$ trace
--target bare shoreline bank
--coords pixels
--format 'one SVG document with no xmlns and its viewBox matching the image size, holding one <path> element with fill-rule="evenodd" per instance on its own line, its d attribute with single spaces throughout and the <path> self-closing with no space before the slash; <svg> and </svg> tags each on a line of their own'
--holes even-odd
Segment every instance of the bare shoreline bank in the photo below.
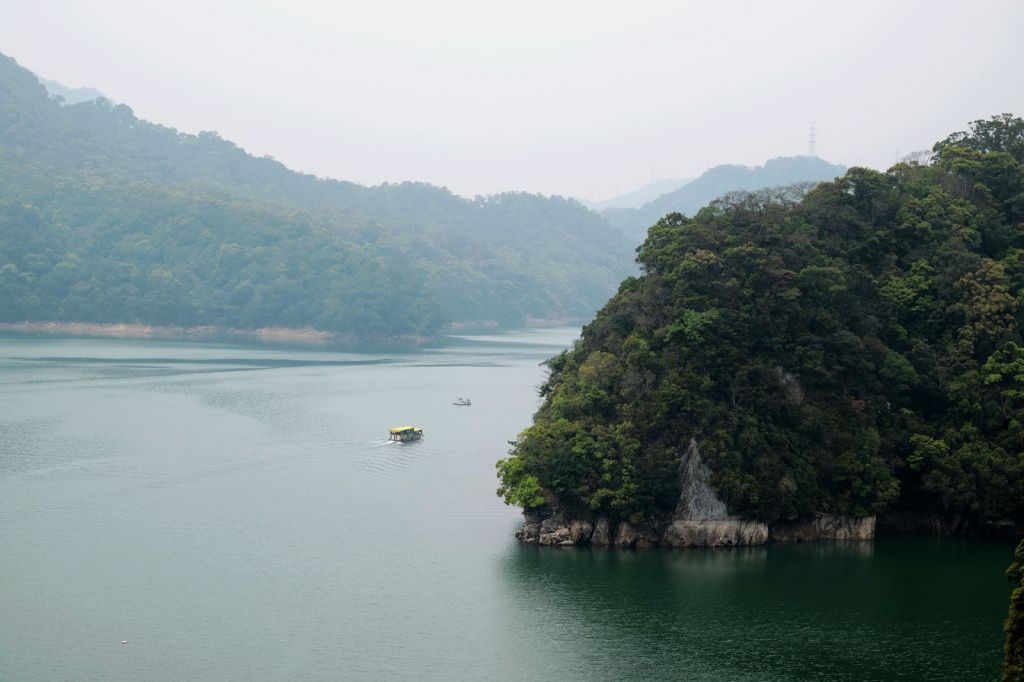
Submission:
<svg viewBox="0 0 1024 682">
<path fill-rule="evenodd" d="M 58 335 L 134 339 L 179 339 L 196 340 L 234 338 L 284 343 L 300 343 L 318 345 L 351 345 L 369 342 L 377 342 L 407 345 L 422 345 L 434 340 L 430 337 L 410 335 L 372 339 L 349 334 L 334 333 L 308 328 L 268 327 L 253 329 L 228 328 L 215 326 L 193 326 L 189 327 L 122 323 L 34 322 L 0 323 L 0 332 L 9 332 L 21 334 Z"/>
<path fill-rule="evenodd" d="M 0 333 L 11 333 L 31 335 L 60 335 L 109 338 L 134 339 L 222 340 L 226 339 L 253 340 L 271 343 L 295 343 L 324 346 L 355 346 L 369 344 L 378 344 L 402 346 L 422 346 L 435 341 L 437 337 L 418 335 L 403 335 L 383 337 L 368 337 L 347 333 L 328 332 L 311 328 L 267 327 L 248 329 L 221 327 L 213 325 L 190 326 L 153 325 L 138 323 L 99 323 L 47 321 L 0 322 Z M 441 332 L 459 332 L 481 330 L 497 330 L 502 327 L 496 321 L 473 321 L 469 322 L 455 322 Z M 526 328 L 550 328 L 583 323 L 570 318 L 531 319 L 523 320 L 522 326 Z"/>
</svg>

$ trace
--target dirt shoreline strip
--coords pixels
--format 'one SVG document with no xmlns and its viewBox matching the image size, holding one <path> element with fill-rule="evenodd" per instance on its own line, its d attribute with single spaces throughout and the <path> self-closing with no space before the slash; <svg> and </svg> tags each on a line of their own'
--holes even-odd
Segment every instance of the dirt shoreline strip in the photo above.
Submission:
<svg viewBox="0 0 1024 682">
<path fill-rule="evenodd" d="M 151 325 L 132 323 L 34 322 L 0 323 L 0 332 L 85 336 L 120 338 L 175 338 L 194 339 L 235 337 L 284 342 L 295 342 L 319 344 L 349 344 L 369 341 L 350 334 L 341 334 L 306 328 L 268 327 L 253 329 L 228 328 L 213 326 L 196 326 L 188 327 Z M 384 342 L 419 345 L 429 341 L 429 337 L 413 336 L 402 336 L 376 340 Z"/>
</svg>

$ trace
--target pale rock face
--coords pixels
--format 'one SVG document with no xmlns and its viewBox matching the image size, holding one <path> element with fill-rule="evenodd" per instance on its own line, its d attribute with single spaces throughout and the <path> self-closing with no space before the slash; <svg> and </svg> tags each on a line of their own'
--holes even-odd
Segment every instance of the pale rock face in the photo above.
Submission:
<svg viewBox="0 0 1024 682">
<path fill-rule="evenodd" d="M 549 546 L 571 546 L 589 543 L 596 546 L 637 547 L 732 547 L 762 545 L 769 541 L 794 542 L 825 540 L 871 540 L 875 533 L 875 517 L 860 518 L 826 514 L 788 522 L 775 523 L 770 528 L 766 523 L 729 514 L 726 504 L 717 496 L 711 484 L 712 472 L 702 460 L 696 440 L 691 441 L 679 464 L 680 496 L 672 517 L 658 524 L 620 522 L 614 529 L 607 517 L 599 517 L 592 523 L 586 520 L 567 519 L 559 512 L 549 512 L 547 518 L 537 512 L 524 512 L 524 524 L 515 535 L 522 543 Z"/>
<path fill-rule="evenodd" d="M 790 523 L 782 523 L 774 524 L 771 529 L 771 540 L 781 542 L 798 542 L 824 540 L 872 540 L 875 534 L 876 516 L 870 516 L 861 518 L 828 514 L 822 514 L 809 519 L 803 519 Z"/>
<path fill-rule="evenodd" d="M 540 527 L 541 523 L 544 519 L 539 513 L 524 511 L 524 522 L 521 528 L 515 532 L 515 536 L 519 541 L 525 544 L 537 544 L 540 536 Z"/>
<path fill-rule="evenodd" d="M 591 538 L 595 527 L 589 522 L 586 521 L 572 520 L 569 525 L 570 537 L 575 544 L 587 543 Z"/>
<path fill-rule="evenodd" d="M 693 521 L 675 520 L 667 526 L 661 538 L 662 545 L 672 547 L 728 547 L 760 545 L 767 541 L 769 534 L 768 527 L 764 522 L 731 518 L 722 520 Z"/>
<path fill-rule="evenodd" d="M 679 470 L 680 486 L 680 496 L 673 517 L 676 520 L 694 521 L 725 520 L 731 518 L 724 502 L 720 500 L 711 485 L 712 473 L 702 459 L 696 441 L 692 439 L 688 448 L 680 460 Z"/>
<path fill-rule="evenodd" d="M 662 544 L 673 547 L 718 547 L 743 546 L 764 544 L 768 537 L 768 526 L 763 522 L 743 519 L 729 514 L 725 503 L 719 499 L 711 484 L 712 472 L 702 460 L 696 441 L 692 439 L 680 462 L 680 496 L 672 520 L 663 533 Z"/>
<path fill-rule="evenodd" d="M 516 531 L 515 536 L 519 541 L 525 544 L 537 544 L 539 539 L 539 524 L 526 522 L 520 529 Z"/>
<path fill-rule="evenodd" d="M 570 528 L 566 523 L 564 519 L 560 515 L 545 520 L 540 524 L 538 544 L 545 545 L 551 545 L 566 546 L 575 544 L 572 538 L 572 534 Z"/>
<path fill-rule="evenodd" d="M 622 522 L 618 524 L 613 543 L 617 547 L 632 547 L 636 541 L 637 535 L 629 522 Z"/>
<path fill-rule="evenodd" d="M 659 542 L 659 536 L 653 527 L 649 524 L 633 524 L 623 521 L 618 526 L 615 534 L 614 543 L 615 546 L 625 548 L 632 547 L 645 548 L 657 546 Z"/>
<path fill-rule="evenodd" d="M 591 544 L 597 546 L 606 546 L 610 545 L 612 540 L 609 520 L 603 516 L 597 518 L 590 540 Z"/>
</svg>

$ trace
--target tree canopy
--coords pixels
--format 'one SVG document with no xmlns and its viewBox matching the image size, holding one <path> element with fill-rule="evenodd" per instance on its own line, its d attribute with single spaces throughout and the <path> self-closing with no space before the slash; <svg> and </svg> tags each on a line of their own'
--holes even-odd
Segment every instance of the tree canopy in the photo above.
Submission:
<svg viewBox="0 0 1024 682">
<path fill-rule="evenodd" d="M 831 180 L 845 172 L 845 166 L 829 163 L 817 157 L 802 156 L 798 157 L 781 157 L 770 159 L 762 166 L 753 167 L 731 164 L 717 166 L 707 170 L 699 177 L 664 193 L 636 208 L 607 208 L 600 212 L 611 224 L 619 228 L 635 243 L 641 242 L 649 226 L 663 216 L 675 212 L 692 215 L 712 201 L 730 193 L 740 191 L 754 191 L 771 188 L 784 187 L 804 183 L 809 186 L 818 182 Z"/>
<path fill-rule="evenodd" d="M 865 516 L 889 507 L 952 515 L 981 524 L 1024 517 L 1024 314 L 1024 166 L 1020 157 L 1021 119 L 1004 116 L 980 122 L 936 145 L 934 164 L 900 163 L 884 173 L 858 167 L 803 194 L 772 190 L 732 196 L 708 206 L 692 218 L 670 213 L 652 227 L 638 252 L 643 275 L 626 279 L 571 349 L 550 360 L 543 405 L 498 468 L 505 500 L 528 508 L 549 504 L 577 513 L 599 513 L 636 521 L 669 513 L 678 497 L 677 464 L 692 437 L 713 471 L 714 486 L 733 512 L 768 521 L 826 512 Z"/>
<path fill-rule="evenodd" d="M 369 337 L 430 334 L 453 321 L 490 321 L 515 325 L 529 318 L 588 318 L 635 266 L 630 243 L 595 214 L 572 200 L 519 193 L 465 199 L 421 182 L 367 187 L 293 172 L 269 157 L 256 158 L 214 133 L 186 134 L 136 118 L 129 106 L 99 99 L 72 104 L 51 97 L 33 74 L 0 54 L 0 321 L 77 321 L 242 327 L 299 326 Z"/>
</svg>

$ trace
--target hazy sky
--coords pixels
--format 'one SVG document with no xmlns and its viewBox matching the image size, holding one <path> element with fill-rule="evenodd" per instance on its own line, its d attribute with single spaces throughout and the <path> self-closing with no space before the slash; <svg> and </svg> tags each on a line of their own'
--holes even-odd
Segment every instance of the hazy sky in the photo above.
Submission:
<svg viewBox="0 0 1024 682">
<path fill-rule="evenodd" d="M 421 179 L 467 195 L 524 190 L 601 199 L 636 188 L 655 177 L 690 177 L 720 163 L 760 164 L 769 157 L 806 153 L 809 121 L 817 121 L 819 155 L 833 162 L 886 167 L 900 155 L 924 148 L 972 120 L 1007 111 L 1024 116 L 1024 1 L 683 2 L 513 1 L 343 2 L 232 0 L 86 0 L 0 0 L 0 50 L 37 74 L 73 86 L 91 86 L 132 107 L 140 117 L 190 132 L 213 129 L 257 155 L 269 154 L 297 170 L 370 184 Z"/>
</svg>

